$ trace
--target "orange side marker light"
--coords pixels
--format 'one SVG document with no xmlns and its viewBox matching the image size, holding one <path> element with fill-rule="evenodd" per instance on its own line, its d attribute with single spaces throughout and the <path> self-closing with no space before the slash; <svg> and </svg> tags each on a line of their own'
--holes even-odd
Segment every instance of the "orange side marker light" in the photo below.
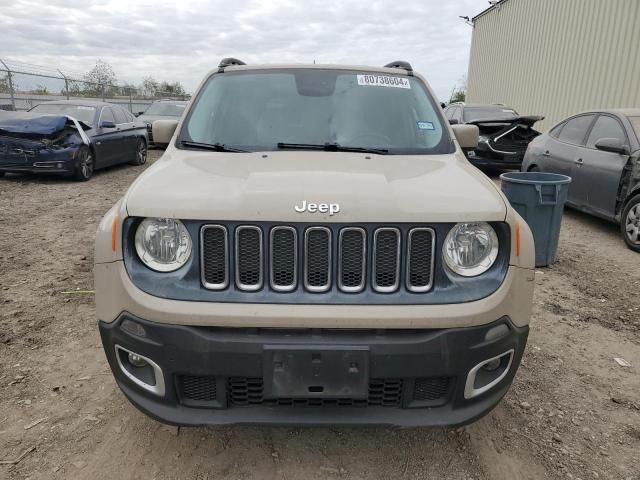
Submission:
<svg viewBox="0 0 640 480">
<path fill-rule="evenodd" d="M 117 215 L 113 217 L 112 226 L 112 230 L 111 243 L 112 251 L 114 252 L 116 251 L 117 243 L 117 231 L 118 217 Z"/>
</svg>

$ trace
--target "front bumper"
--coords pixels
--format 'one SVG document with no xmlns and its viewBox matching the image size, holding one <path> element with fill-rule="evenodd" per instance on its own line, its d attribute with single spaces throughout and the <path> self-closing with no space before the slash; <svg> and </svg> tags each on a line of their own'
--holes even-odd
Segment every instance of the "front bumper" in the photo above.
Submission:
<svg viewBox="0 0 640 480">
<path fill-rule="evenodd" d="M 75 166 L 75 155 L 78 149 L 77 147 L 54 149 L 43 149 L 38 151 L 32 155 L 22 154 L 24 155 L 14 154 L 0 153 L 0 171 L 15 173 L 36 173 L 59 174 L 68 174 L 74 172 Z"/>
<path fill-rule="evenodd" d="M 99 324 L 104 349 L 118 385 L 133 404 L 150 416 L 167 423 L 181 425 L 242 424 L 368 424 L 410 426 L 438 426 L 467 424 L 488 413 L 506 393 L 518 367 L 527 340 L 528 326 L 517 327 L 507 316 L 483 326 L 426 330 L 344 330 L 322 329 L 220 328 L 162 324 L 146 321 L 123 312 L 115 322 Z M 301 349 L 317 351 L 355 350 L 366 352 L 368 391 L 366 398 L 341 398 L 310 394 L 303 397 L 282 397 L 268 393 L 270 389 L 268 352 L 275 350 L 285 351 Z M 117 357 L 116 346 L 151 359 L 162 372 L 163 396 L 143 389 L 126 375 Z M 481 362 L 509 351 L 513 352 L 508 366 L 504 365 L 504 375 L 491 389 L 472 398 L 466 398 L 467 376 L 472 369 Z M 141 338 L 139 328 L 122 327 L 126 320 L 144 328 L 145 336 Z"/>
</svg>

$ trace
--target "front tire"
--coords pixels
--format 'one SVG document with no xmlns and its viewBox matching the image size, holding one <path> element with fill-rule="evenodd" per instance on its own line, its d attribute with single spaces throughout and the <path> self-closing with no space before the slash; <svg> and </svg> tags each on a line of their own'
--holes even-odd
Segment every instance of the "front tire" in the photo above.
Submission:
<svg viewBox="0 0 640 480">
<path fill-rule="evenodd" d="M 135 158 L 131 163 L 133 165 L 140 166 L 145 164 L 147 160 L 147 146 L 145 140 L 139 137 L 136 149 Z"/>
<path fill-rule="evenodd" d="M 86 146 L 81 146 L 76 155 L 76 164 L 75 171 L 73 175 L 74 180 L 79 181 L 88 181 L 93 174 L 95 166 L 95 159 L 92 150 Z"/>
<path fill-rule="evenodd" d="M 640 194 L 637 194 L 629 200 L 626 204 L 621 217 L 621 232 L 628 247 L 633 251 L 640 252 Z"/>
</svg>

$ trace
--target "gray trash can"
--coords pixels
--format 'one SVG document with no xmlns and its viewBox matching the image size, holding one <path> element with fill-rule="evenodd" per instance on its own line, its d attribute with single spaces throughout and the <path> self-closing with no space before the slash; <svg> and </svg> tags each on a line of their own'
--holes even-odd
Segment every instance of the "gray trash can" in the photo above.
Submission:
<svg viewBox="0 0 640 480">
<path fill-rule="evenodd" d="M 571 178 L 560 174 L 537 172 L 510 172 L 501 174 L 502 190 L 515 210 L 521 215 L 528 224 L 532 231 L 535 243 L 535 263 L 537 267 L 546 266 L 553 263 L 556 259 L 559 236 L 563 211 Z"/>
</svg>

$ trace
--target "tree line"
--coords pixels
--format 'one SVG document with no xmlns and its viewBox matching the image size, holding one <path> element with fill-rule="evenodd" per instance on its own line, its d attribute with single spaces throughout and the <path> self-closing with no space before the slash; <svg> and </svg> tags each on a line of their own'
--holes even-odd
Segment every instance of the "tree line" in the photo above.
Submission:
<svg viewBox="0 0 640 480">
<path fill-rule="evenodd" d="M 61 95 L 93 97 L 102 97 L 127 96 L 152 98 L 171 97 L 186 97 L 186 92 L 180 81 L 159 81 L 149 75 L 138 85 L 127 83 L 118 86 L 118 79 L 111 65 L 104 61 L 98 60 L 95 66 L 80 79 L 65 78 L 65 85 L 60 91 Z M 41 83 L 28 90 L 28 93 L 43 95 L 53 93 L 47 85 Z M 8 78 L 3 75 L 0 79 L 0 93 L 10 93 Z M 14 79 L 13 86 L 15 92 L 21 90 Z"/>
</svg>

